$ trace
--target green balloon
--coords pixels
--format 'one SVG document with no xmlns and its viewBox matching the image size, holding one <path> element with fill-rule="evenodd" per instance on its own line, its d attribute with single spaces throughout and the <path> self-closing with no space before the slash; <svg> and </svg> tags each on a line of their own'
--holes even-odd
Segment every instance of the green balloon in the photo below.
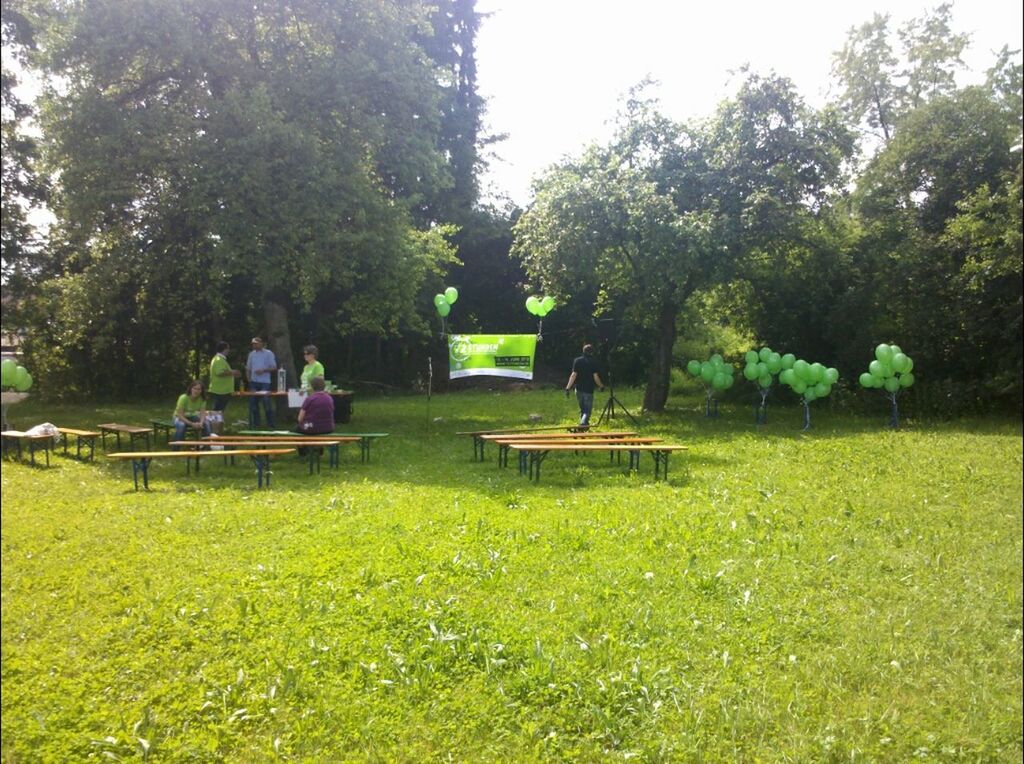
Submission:
<svg viewBox="0 0 1024 764">
<path fill-rule="evenodd" d="M 897 345 L 891 343 L 890 348 L 894 356 L 898 354 L 901 354 L 902 352 L 901 348 Z"/>
<path fill-rule="evenodd" d="M 687 364 L 686 368 L 689 373 L 694 376 L 699 376 L 701 369 L 700 362 L 695 359 L 691 359 Z"/>
<path fill-rule="evenodd" d="M 537 315 L 540 306 L 540 302 L 537 297 L 532 295 L 528 297 L 525 303 L 526 308 L 530 314 Z"/>
<path fill-rule="evenodd" d="M 758 354 L 759 360 L 766 363 L 772 352 L 769 347 L 765 346 L 766 347 L 762 347 Z"/>
<path fill-rule="evenodd" d="M 899 377 L 899 381 L 900 387 L 904 388 L 908 388 L 914 384 L 915 380 L 914 374 L 910 372 L 903 374 Z"/>
<path fill-rule="evenodd" d="M 796 359 L 794 355 L 790 353 L 786 353 L 781 357 L 782 367 L 784 369 L 792 369 L 795 363 Z"/>
<path fill-rule="evenodd" d="M 716 371 L 714 366 L 710 361 L 706 361 L 701 364 L 701 377 L 706 383 L 711 383 Z"/>
<path fill-rule="evenodd" d="M 872 376 L 877 377 L 884 377 L 884 368 L 881 362 L 877 360 L 872 360 L 869 365 L 869 372 Z"/>
<path fill-rule="evenodd" d="M 459 295 L 458 290 L 454 287 L 447 287 L 444 293 L 444 298 L 446 302 L 450 305 L 454 304 L 457 300 Z"/>
<path fill-rule="evenodd" d="M 893 355 L 893 351 L 890 345 L 883 343 L 877 346 L 875 350 L 875 355 L 876 359 L 884 364 L 887 364 L 891 362 Z"/>
<path fill-rule="evenodd" d="M 820 363 L 816 362 L 810 366 L 813 377 L 812 382 L 816 384 L 822 382 L 825 378 L 826 368 Z"/>
<path fill-rule="evenodd" d="M 826 371 L 826 377 L 828 384 L 833 385 L 838 381 L 840 375 L 837 369 L 833 367 L 829 367 Z"/>
<path fill-rule="evenodd" d="M 4 359 L 0 365 L 0 383 L 5 387 L 10 387 L 14 386 L 17 367 L 17 363 L 12 359 Z"/>
<path fill-rule="evenodd" d="M 913 360 L 908 356 L 906 356 L 906 361 L 905 368 L 903 373 L 909 373 L 913 370 L 914 366 Z"/>
<path fill-rule="evenodd" d="M 735 380 L 731 373 L 726 376 L 726 383 L 724 389 L 730 389 L 734 384 Z"/>
<path fill-rule="evenodd" d="M 753 350 L 750 350 L 745 353 L 744 358 L 746 364 L 757 363 L 759 359 L 757 352 Z"/>
<path fill-rule="evenodd" d="M 770 387 L 772 383 L 773 378 L 771 374 L 766 373 L 758 377 L 758 384 L 762 389 L 766 389 Z"/>
<path fill-rule="evenodd" d="M 897 353 L 893 355 L 891 363 L 893 370 L 898 373 L 903 373 L 908 360 L 907 356 L 901 353 Z"/>
<path fill-rule="evenodd" d="M 884 380 L 884 387 L 888 392 L 893 393 L 900 389 L 900 383 L 898 379 L 894 377 L 890 377 Z"/>
<path fill-rule="evenodd" d="M 769 372 L 774 375 L 779 373 L 782 369 L 782 363 L 781 356 L 777 353 L 772 352 L 765 363 Z"/>
<path fill-rule="evenodd" d="M 813 386 L 808 386 L 804 393 L 804 397 L 807 402 L 812 402 L 818 397 Z"/>
<path fill-rule="evenodd" d="M 877 389 L 884 387 L 885 383 L 885 379 L 881 376 L 876 375 L 872 374 L 872 378 L 873 382 L 872 386 Z"/>
<path fill-rule="evenodd" d="M 866 372 L 859 375 L 859 382 L 863 388 L 869 388 L 873 387 L 873 377 L 870 373 Z"/>
<path fill-rule="evenodd" d="M 817 398 L 824 398 L 829 394 L 831 390 L 831 386 L 823 382 L 818 382 L 814 387 L 815 394 Z"/>
<path fill-rule="evenodd" d="M 726 382 L 727 376 L 724 372 L 719 371 L 714 374 L 712 381 L 712 386 L 716 389 L 720 390 L 724 390 Z"/>
<path fill-rule="evenodd" d="M 709 360 L 714 366 L 719 367 L 723 366 L 724 362 L 723 358 L 720 354 L 716 353 L 709 358 Z"/>
<path fill-rule="evenodd" d="M 20 392 L 25 392 L 31 388 L 33 381 L 31 374 L 29 373 L 21 367 L 18 367 L 20 371 L 24 371 L 24 374 L 18 374 L 16 378 L 15 389 Z"/>
<path fill-rule="evenodd" d="M 448 304 L 443 294 L 437 293 L 433 299 L 433 302 L 436 308 L 443 304 Z"/>
<path fill-rule="evenodd" d="M 788 385 L 792 385 L 795 378 L 795 375 L 791 367 L 788 369 L 783 369 L 779 376 L 779 381 L 783 384 Z"/>
<path fill-rule="evenodd" d="M 798 378 L 791 386 L 795 393 L 799 395 L 803 395 L 806 391 L 808 389 L 808 385 L 802 380 Z"/>
<path fill-rule="evenodd" d="M 796 360 L 792 368 L 797 378 L 802 381 L 806 382 L 808 381 L 807 376 L 809 374 L 810 366 L 806 361 L 800 360 Z"/>
<path fill-rule="evenodd" d="M 438 314 L 442 317 L 447 317 L 451 310 L 451 306 L 447 302 L 443 302 L 443 303 L 437 306 L 437 310 Z"/>
<path fill-rule="evenodd" d="M 759 371 L 756 363 L 748 363 L 743 370 L 743 376 L 748 380 L 752 381 L 758 378 L 759 374 Z"/>
<path fill-rule="evenodd" d="M 541 305 L 543 308 L 546 315 L 550 311 L 555 308 L 556 303 L 555 298 L 550 296 L 545 296 L 541 301 Z"/>
</svg>

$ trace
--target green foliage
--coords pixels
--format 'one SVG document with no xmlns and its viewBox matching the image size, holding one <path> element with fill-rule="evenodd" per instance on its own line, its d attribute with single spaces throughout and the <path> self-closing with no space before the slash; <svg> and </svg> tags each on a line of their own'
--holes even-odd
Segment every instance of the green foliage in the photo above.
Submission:
<svg viewBox="0 0 1024 764">
<path fill-rule="evenodd" d="M 1019 420 L 971 419 L 943 425 L 915 421 L 903 432 L 881 431 L 872 421 L 822 410 L 813 436 L 796 435 L 780 415 L 756 433 L 732 410 L 712 424 L 692 413 L 700 396 L 684 397 L 667 414 L 643 418 L 644 431 L 691 445 L 689 455 L 673 458 L 670 481 L 653 483 L 649 459 L 634 478 L 602 456 L 550 457 L 540 486 L 488 463 L 472 463 L 469 442 L 453 432 L 525 422 L 528 413 L 549 410 L 550 392 L 434 396 L 431 413 L 446 420 L 437 426 L 423 415 L 423 398 L 370 399 L 359 405 L 359 429 L 391 431 L 365 466 L 348 450 L 341 469 L 310 477 L 298 460 L 275 463 L 273 489 L 257 492 L 247 467 L 205 462 L 200 476 L 186 477 L 181 464 L 153 464 L 153 491 L 134 494 L 128 466 L 54 458 L 50 469 L 3 465 L 3 756 L 8 760 L 146 757 L 162 760 L 598 760 L 908 760 L 926 758 L 1010 761 L 1021 758 L 1022 440 Z M 42 407 L 30 400 L 14 409 L 20 422 L 90 426 L 99 421 L 146 421 L 154 406 Z M 640 392 L 621 388 L 617 392 L 634 411 Z"/>
</svg>

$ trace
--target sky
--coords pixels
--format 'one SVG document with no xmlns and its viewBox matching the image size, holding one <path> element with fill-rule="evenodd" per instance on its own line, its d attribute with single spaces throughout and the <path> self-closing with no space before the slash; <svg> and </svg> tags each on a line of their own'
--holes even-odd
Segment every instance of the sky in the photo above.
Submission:
<svg viewBox="0 0 1024 764">
<path fill-rule="evenodd" d="M 871 20 L 874 13 L 890 14 L 890 30 L 938 5 L 920 0 L 864 0 L 856 3 L 798 0 L 705 0 L 701 2 L 671 0 L 478 0 L 477 11 L 487 14 L 477 36 L 478 89 L 488 102 L 485 123 L 489 134 L 507 133 L 508 138 L 495 146 L 483 183 L 486 194 L 496 201 L 506 197 L 522 207 L 530 203 L 530 180 L 565 155 L 576 155 L 589 143 L 606 140 L 620 100 L 627 89 L 649 75 L 660 83 L 657 92 L 666 115 L 682 121 L 711 114 L 717 104 L 734 93 L 740 79 L 734 73 L 745 64 L 761 74 L 770 70 L 792 79 L 806 102 L 821 107 L 829 97 L 831 54 L 842 47 L 849 29 Z M 953 5 L 953 29 L 971 34 L 972 45 L 962 58 L 980 80 L 1003 45 L 1021 49 L 1024 17 L 1020 0 L 961 0 Z"/>
</svg>

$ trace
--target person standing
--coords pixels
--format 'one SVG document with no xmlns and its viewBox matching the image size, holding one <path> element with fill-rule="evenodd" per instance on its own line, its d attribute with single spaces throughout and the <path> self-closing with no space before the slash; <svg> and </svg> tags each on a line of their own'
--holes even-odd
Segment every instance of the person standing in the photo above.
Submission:
<svg viewBox="0 0 1024 764">
<path fill-rule="evenodd" d="M 304 389 L 310 389 L 312 379 L 318 376 L 324 378 L 325 374 L 324 366 L 317 360 L 318 354 L 318 348 L 314 345 L 306 345 L 303 350 L 305 365 L 300 376 L 301 387 Z"/>
<path fill-rule="evenodd" d="M 242 372 L 232 369 L 227 359 L 227 355 L 230 351 L 229 343 L 221 341 L 216 345 L 216 352 L 210 364 L 210 383 L 208 389 L 212 402 L 212 410 L 216 412 L 223 412 L 230 401 L 231 396 L 234 391 L 234 381 Z"/>
<path fill-rule="evenodd" d="M 251 341 L 252 349 L 247 358 L 245 370 L 249 391 L 256 394 L 251 396 L 249 400 L 249 423 L 252 428 L 260 428 L 260 405 L 262 404 L 268 429 L 273 429 L 275 425 L 274 408 L 269 394 L 271 390 L 271 376 L 277 369 L 276 357 L 272 351 L 264 347 L 264 343 L 260 337 L 254 337 Z M 262 395 L 257 393 L 266 393 Z"/>
<path fill-rule="evenodd" d="M 593 404 L 595 386 L 602 390 L 604 386 L 600 377 L 595 363 L 592 357 L 595 348 L 590 344 L 585 344 L 582 349 L 582 355 L 574 359 L 572 371 L 565 387 L 565 394 L 568 398 L 570 390 L 575 387 L 577 400 L 580 411 L 580 417 L 579 426 L 588 428 Z"/>
</svg>

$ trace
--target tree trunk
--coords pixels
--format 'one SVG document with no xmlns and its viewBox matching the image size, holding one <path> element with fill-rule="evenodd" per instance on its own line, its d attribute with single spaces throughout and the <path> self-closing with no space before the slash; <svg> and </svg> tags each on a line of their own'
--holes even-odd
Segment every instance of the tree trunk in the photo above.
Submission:
<svg viewBox="0 0 1024 764">
<path fill-rule="evenodd" d="M 282 304 L 267 296 L 264 302 L 264 312 L 268 334 L 267 339 L 269 348 L 274 352 L 279 368 L 283 367 L 286 371 L 288 387 L 298 387 L 298 376 L 291 344 L 287 308 Z"/>
<path fill-rule="evenodd" d="M 659 309 L 653 358 L 649 370 L 647 385 L 644 396 L 643 409 L 647 411 L 663 411 L 667 401 L 672 361 L 672 352 L 676 335 L 676 310 L 674 304 L 664 302 Z"/>
</svg>

